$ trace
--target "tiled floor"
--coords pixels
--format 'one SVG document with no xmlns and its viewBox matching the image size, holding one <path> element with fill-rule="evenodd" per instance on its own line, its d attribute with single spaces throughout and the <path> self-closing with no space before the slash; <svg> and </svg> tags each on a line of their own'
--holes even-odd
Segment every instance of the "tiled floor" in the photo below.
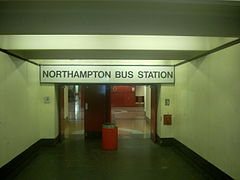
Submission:
<svg viewBox="0 0 240 180">
<path fill-rule="evenodd" d="M 123 108 L 113 108 L 113 120 L 117 125 L 119 129 L 119 143 L 118 150 L 114 151 L 106 151 L 101 149 L 101 139 L 91 139 L 85 140 L 78 127 L 83 127 L 83 121 L 79 120 L 67 121 L 66 132 L 68 131 L 68 135 L 63 142 L 51 147 L 44 147 L 39 150 L 36 157 L 29 162 L 25 168 L 20 171 L 14 180 L 147 180 L 151 179 L 172 180 L 202 180 L 211 179 L 209 176 L 190 164 L 171 147 L 162 146 L 155 144 L 148 138 L 149 132 L 149 125 L 146 120 L 145 115 L 142 108 Z"/>
<path fill-rule="evenodd" d="M 144 109 L 143 107 L 112 107 L 112 122 L 116 124 L 118 127 L 118 134 L 123 138 L 127 138 L 128 136 L 126 135 L 135 135 L 135 137 L 144 138 L 149 138 L 150 136 L 150 125 L 148 121 L 146 119 Z M 77 134 L 84 134 L 84 122 L 83 118 L 78 119 L 74 119 L 73 112 L 72 114 L 69 110 L 69 115 L 71 115 L 71 119 L 69 120 L 65 120 L 65 129 L 64 134 L 65 132 L 65 137 L 67 138 L 72 135 Z M 78 111 L 78 116 L 80 116 L 80 114 Z"/>
<path fill-rule="evenodd" d="M 117 151 L 105 151 L 101 149 L 101 141 L 97 139 L 84 141 L 82 137 L 76 134 L 75 138 L 66 139 L 64 142 L 53 147 L 45 147 L 40 150 L 38 154 L 14 179 L 17 180 L 149 180 L 153 179 L 170 180 L 202 180 L 211 179 L 205 174 L 204 174 L 199 170 L 192 166 L 170 147 L 163 147 L 156 144 L 152 143 L 150 139 L 119 139 L 119 147 Z"/>
<path fill-rule="evenodd" d="M 112 107 L 112 122 L 116 123 L 116 124 L 118 127 L 118 133 L 120 136 L 123 135 L 136 135 L 139 137 L 145 138 L 149 138 L 150 136 L 150 125 L 146 118 L 145 114 L 144 109 L 143 107 Z M 125 137 L 127 136 L 123 136 L 121 137 Z"/>
<path fill-rule="evenodd" d="M 84 121 L 82 120 L 65 120 L 64 125 L 65 126 L 64 130 L 64 134 L 65 138 L 67 138 L 72 135 L 77 134 L 84 134 Z"/>
</svg>

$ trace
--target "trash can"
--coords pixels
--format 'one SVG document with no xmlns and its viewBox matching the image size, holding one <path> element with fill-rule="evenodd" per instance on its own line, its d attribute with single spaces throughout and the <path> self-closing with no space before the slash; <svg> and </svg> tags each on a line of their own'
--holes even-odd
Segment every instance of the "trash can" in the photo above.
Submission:
<svg viewBox="0 0 240 180">
<path fill-rule="evenodd" d="M 114 125 L 116 124 L 110 123 L 104 123 L 102 129 L 102 149 L 107 150 L 117 150 L 118 146 L 118 128 Z"/>
</svg>

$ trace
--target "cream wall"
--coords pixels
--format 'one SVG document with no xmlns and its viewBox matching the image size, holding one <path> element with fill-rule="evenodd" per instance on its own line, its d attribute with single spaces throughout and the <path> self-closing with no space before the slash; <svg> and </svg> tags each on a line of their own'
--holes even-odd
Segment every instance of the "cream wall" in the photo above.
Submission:
<svg viewBox="0 0 240 180">
<path fill-rule="evenodd" d="M 39 91 L 38 76 L 35 74 L 38 74 L 38 67 L 22 61 L 20 61 L 15 58 L 10 58 L 7 54 L 0 53 L 0 100 L 1 98 L 0 107 L 0 140 L 1 144 L 0 149 L 0 167 L 16 156 L 38 140 L 40 136 L 39 128 L 38 111 L 38 97 Z"/>
<path fill-rule="evenodd" d="M 40 85 L 40 93 L 39 112 L 40 132 L 40 137 L 45 139 L 54 138 L 58 135 L 58 109 L 57 105 L 58 95 L 56 91 L 57 91 L 57 87 L 53 85 Z M 44 97 L 48 97 L 50 98 L 50 102 L 48 103 L 44 103 L 43 99 Z"/>
<path fill-rule="evenodd" d="M 56 113 L 52 116 L 52 112 L 57 112 L 51 107 L 56 107 L 56 103 L 54 98 L 52 104 L 46 105 L 42 102 L 41 96 L 48 94 L 53 97 L 55 97 L 55 90 L 54 86 L 49 87 L 43 86 L 40 87 L 39 80 L 39 67 L 12 57 L 0 52 L 0 144 L 1 142 L 0 151 L 0 167 L 1 167 L 40 139 L 43 138 L 53 138 L 57 136 L 56 127 Z"/>
<path fill-rule="evenodd" d="M 173 136 L 174 118 L 174 103 L 175 89 L 174 85 L 161 85 L 159 89 L 158 101 L 157 126 L 157 133 L 160 138 L 172 138 Z M 164 125 L 163 122 L 163 115 L 166 114 L 171 114 L 172 116 L 172 125 Z M 170 99 L 170 105 L 168 106 L 165 105 L 165 99 Z"/>
<path fill-rule="evenodd" d="M 176 67 L 175 99 L 174 137 L 204 158 L 228 174 L 235 179 L 240 179 L 240 154 L 240 114 L 239 110 L 240 104 L 240 85 L 239 81 L 240 73 L 240 45 L 238 44 L 192 62 Z"/>
</svg>

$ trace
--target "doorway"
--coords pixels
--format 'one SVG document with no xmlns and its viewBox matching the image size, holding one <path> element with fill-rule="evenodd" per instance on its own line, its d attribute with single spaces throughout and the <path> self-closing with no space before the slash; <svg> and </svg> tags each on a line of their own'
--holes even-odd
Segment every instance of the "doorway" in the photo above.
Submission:
<svg viewBox="0 0 240 180">
<path fill-rule="evenodd" d="M 106 122 L 115 123 L 118 127 L 119 138 L 151 138 L 155 143 L 156 139 L 156 131 L 157 105 L 156 86 L 144 85 L 96 85 L 93 84 L 89 85 L 67 85 L 63 87 L 60 93 L 62 97 L 61 107 L 60 130 L 62 137 L 69 138 L 78 136 L 85 138 L 100 138 L 101 136 L 102 124 Z"/>
<path fill-rule="evenodd" d="M 85 131 L 84 124 L 84 110 L 83 103 L 82 86 L 80 85 L 65 85 L 61 87 L 60 98 L 60 104 L 61 108 L 60 117 L 60 134 L 62 138 L 62 139 L 66 139 L 76 137 L 83 137 Z"/>
<path fill-rule="evenodd" d="M 82 87 L 82 93 L 84 97 L 84 112 L 85 132 L 85 138 L 99 138 L 101 137 L 102 127 L 103 123 L 108 122 L 110 122 L 110 118 L 109 95 L 109 86 L 107 85 L 85 85 L 83 86 Z"/>
<path fill-rule="evenodd" d="M 150 87 L 146 86 L 120 85 L 116 85 L 111 87 L 111 119 L 114 124 L 118 127 L 119 138 L 150 138 L 150 122 L 151 116 L 150 118 L 151 102 L 150 104 L 151 99 L 151 95 L 152 94 L 148 93 Z"/>
</svg>

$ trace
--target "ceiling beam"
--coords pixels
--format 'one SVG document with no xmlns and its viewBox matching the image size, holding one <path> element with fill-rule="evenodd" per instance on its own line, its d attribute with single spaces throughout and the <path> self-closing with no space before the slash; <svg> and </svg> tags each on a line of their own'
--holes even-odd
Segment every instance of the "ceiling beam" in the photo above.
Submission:
<svg viewBox="0 0 240 180">
<path fill-rule="evenodd" d="M 175 67 L 191 62 L 199 59 L 202 57 L 206 56 L 219 51 L 229 47 L 240 43 L 240 38 L 237 39 L 222 45 L 206 52 L 196 56 L 189 59 L 187 59 L 184 61 L 180 62 L 176 64 L 175 63 Z"/>
<path fill-rule="evenodd" d="M 2 52 L 9 55 L 10 56 L 14 57 L 20 60 L 33 64 L 38 66 L 40 65 L 36 62 L 34 62 L 28 59 L 21 56 L 20 56 L 8 51 L 9 50 L 1 49 L 0 47 L 0 52 Z"/>
<path fill-rule="evenodd" d="M 133 35 L 2 35 L 0 38 L 0 47 L 4 49 L 13 50 L 166 50 L 198 51 L 206 51 L 236 39 L 237 38 L 204 37 L 182 36 L 173 36 Z"/>
</svg>

